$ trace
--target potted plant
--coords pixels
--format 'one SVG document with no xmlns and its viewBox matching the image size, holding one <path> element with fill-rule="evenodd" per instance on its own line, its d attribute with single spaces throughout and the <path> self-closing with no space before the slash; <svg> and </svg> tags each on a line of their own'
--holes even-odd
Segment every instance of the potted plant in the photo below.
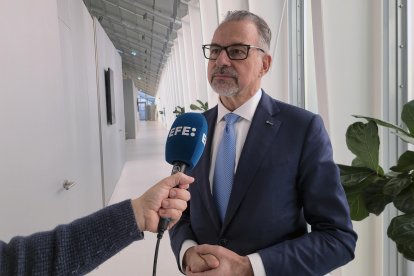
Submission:
<svg viewBox="0 0 414 276">
<path fill-rule="evenodd" d="M 393 217 L 388 227 L 387 234 L 396 244 L 397 249 L 406 259 L 414 261 L 414 151 L 407 150 L 399 156 L 397 163 L 385 173 L 383 168 L 379 164 L 379 152 L 380 140 L 378 134 L 378 125 L 394 131 L 396 135 L 408 144 L 414 144 L 414 100 L 404 105 L 401 116 L 407 130 L 388 122 L 365 116 L 353 116 L 367 120 L 367 123 L 355 122 L 348 127 L 346 134 L 346 143 L 349 150 L 356 156 L 350 166 L 339 164 L 341 180 L 349 203 L 352 220 L 361 221 L 371 214 L 380 215 L 388 204 L 391 203 L 404 214 Z"/>
<path fill-rule="evenodd" d="M 194 104 L 191 104 L 190 107 L 191 110 L 196 110 L 207 111 L 208 109 L 208 102 L 203 103 L 201 100 L 197 100 L 198 105 Z"/>
<path fill-rule="evenodd" d="M 175 116 L 177 117 L 182 114 L 185 113 L 185 108 L 180 106 L 176 106 L 174 111 L 172 112 L 177 115 Z"/>
</svg>

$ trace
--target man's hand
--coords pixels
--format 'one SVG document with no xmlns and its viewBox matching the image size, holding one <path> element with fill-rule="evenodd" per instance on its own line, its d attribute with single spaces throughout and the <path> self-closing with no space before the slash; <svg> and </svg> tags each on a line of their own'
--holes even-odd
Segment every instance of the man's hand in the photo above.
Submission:
<svg viewBox="0 0 414 276">
<path fill-rule="evenodd" d="M 214 256 L 210 254 L 198 254 L 195 250 L 196 247 L 190 247 L 185 253 L 184 257 L 183 266 L 186 275 L 189 275 L 191 273 L 197 273 L 206 271 L 212 269 L 217 268 L 219 264 L 219 260 Z"/>
<path fill-rule="evenodd" d="M 187 252 L 191 249 L 192 256 L 197 255 L 204 261 L 204 266 L 200 266 L 198 262 L 194 269 L 190 265 L 190 268 L 186 269 L 186 275 L 191 276 L 228 276 L 232 275 L 245 276 L 252 276 L 254 275 L 252 267 L 249 258 L 246 256 L 241 256 L 237 254 L 232 251 L 220 246 L 204 244 L 205 245 L 200 245 L 190 248 Z M 198 269 L 203 268 L 205 269 Z"/>
<path fill-rule="evenodd" d="M 191 177 L 179 172 L 162 180 L 149 189 L 139 198 L 132 200 L 132 204 L 138 227 L 142 231 L 150 231 L 156 233 L 160 217 L 171 218 L 171 221 L 168 227 L 170 229 L 180 218 L 183 212 L 187 207 L 187 202 L 190 198 L 190 193 L 186 190 L 195 179 Z"/>
</svg>

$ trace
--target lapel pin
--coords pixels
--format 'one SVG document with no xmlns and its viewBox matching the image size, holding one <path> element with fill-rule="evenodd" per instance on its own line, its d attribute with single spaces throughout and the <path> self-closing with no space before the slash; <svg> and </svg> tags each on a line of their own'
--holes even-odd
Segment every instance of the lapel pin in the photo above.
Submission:
<svg viewBox="0 0 414 276">
<path fill-rule="evenodd" d="M 267 119 L 266 124 L 273 126 L 273 122 L 272 122 L 268 120 Z"/>
</svg>

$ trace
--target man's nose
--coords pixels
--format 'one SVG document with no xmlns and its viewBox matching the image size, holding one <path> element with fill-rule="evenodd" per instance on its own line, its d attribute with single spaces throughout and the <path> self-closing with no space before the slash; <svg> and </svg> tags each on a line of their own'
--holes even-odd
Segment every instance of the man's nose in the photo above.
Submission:
<svg viewBox="0 0 414 276">
<path fill-rule="evenodd" d="M 229 58 L 225 49 L 222 49 L 219 55 L 216 60 L 216 64 L 219 66 L 225 65 L 229 66 L 231 63 L 230 58 Z"/>
</svg>

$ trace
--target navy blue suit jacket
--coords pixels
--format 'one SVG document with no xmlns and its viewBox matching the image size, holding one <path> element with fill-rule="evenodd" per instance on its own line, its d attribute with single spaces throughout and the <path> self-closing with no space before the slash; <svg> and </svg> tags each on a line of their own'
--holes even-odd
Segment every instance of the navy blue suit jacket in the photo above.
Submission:
<svg viewBox="0 0 414 276">
<path fill-rule="evenodd" d="M 333 160 L 331 143 L 320 116 L 299 108 L 275 100 L 263 93 L 250 127 L 239 161 L 224 223 L 221 224 L 211 191 L 209 180 L 211 144 L 217 117 L 217 106 L 205 112 L 209 127 L 207 143 L 205 150 L 198 164 L 189 174 L 195 176 L 195 182 L 190 186 L 191 198 L 188 209 L 184 213 L 181 219 L 170 232 L 171 246 L 178 261 L 182 243 L 186 240 L 193 240 L 200 244 L 216 244 L 221 245 L 241 255 L 258 253 L 262 259 L 267 275 L 323 275 L 353 259 L 357 236 L 352 227 L 347 200 L 340 182 L 339 171 Z M 311 227 L 311 232 L 307 232 L 307 222 Z"/>
</svg>

